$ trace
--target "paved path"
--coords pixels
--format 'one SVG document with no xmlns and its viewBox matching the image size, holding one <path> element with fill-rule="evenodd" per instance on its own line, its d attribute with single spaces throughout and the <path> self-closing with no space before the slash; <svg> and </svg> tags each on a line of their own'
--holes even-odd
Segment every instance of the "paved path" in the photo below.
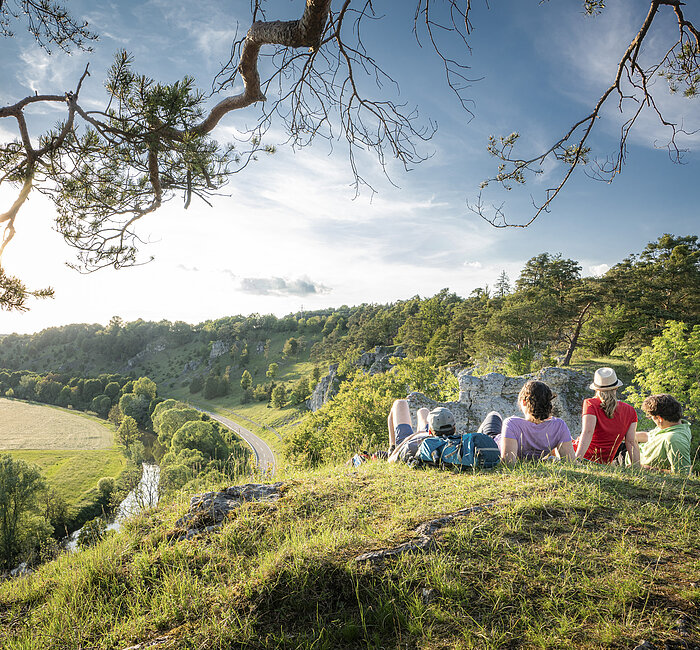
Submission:
<svg viewBox="0 0 700 650">
<path fill-rule="evenodd" d="M 206 410 L 200 409 L 211 417 L 237 433 L 246 442 L 250 445 L 256 457 L 256 462 L 259 469 L 264 472 L 269 473 L 270 478 L 274 477 L 276 466 L 275 457 L 270 447 L 259 437 L 233 420 Z"/>
</svg>

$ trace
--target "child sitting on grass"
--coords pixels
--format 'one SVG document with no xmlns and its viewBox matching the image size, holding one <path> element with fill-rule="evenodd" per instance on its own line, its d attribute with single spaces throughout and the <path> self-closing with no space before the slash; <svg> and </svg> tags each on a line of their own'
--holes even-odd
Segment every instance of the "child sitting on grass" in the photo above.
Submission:
<svg viewBox="0 0 700 650">
<path fill-rule="evenodd" d="M 636 439 L 639 444 L 640 456 L 640 464 L 647 469 L 666 471 L 677 473 L 688 474 L 691 469 L 690 447 L 691 443 L 691 435 L 689 422 L 682 419 L 682 408 L 680 403 L 669 394 L 659 394 L 646 397 L 641 407 L 644 412 L 657 426 L 649 432 L 637 432 Z"/>
</svg>

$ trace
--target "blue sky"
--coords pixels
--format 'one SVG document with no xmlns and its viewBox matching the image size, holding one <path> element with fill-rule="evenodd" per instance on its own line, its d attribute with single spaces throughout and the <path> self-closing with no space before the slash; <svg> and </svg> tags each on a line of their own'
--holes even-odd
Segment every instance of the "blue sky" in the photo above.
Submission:
<svg viewBox="0 0 700 650">
<path fill-rule="evenodd" d="M 547 145 L 587 112 L 612 79 L 616 63 L 649 8 L 644 0 L 620 0 L 595 19 L 583 17 L 580 2 L 521 0 L 474 2 L 472 54 L 460 54 L 476 80 L 467 91 L 474 117 L 464 114 L 446 86 L 435 56 L 428 47 L 418 48 L 411 33 L 413 4 L 397 0 L 374 5 L 387 15 L 367 32 L 367 48 L 400 85 L 400 98 L 437 122 L 439 131 L 422 150 L 430 159 L 408 172 L 389 164 L 390 184 L 372 157 L 361 155 L 362 172 L 374 182 L 378 194 L 363 193 L 355 199 L 344 144 L 321 142 L 297 151 L 282 147 L 232 179 L 212 208 L 196 202 L 185 212 L 177 199 L 143 221 L 139 232 L 152 242 L 143 252 L 156 260 L 142 267 L 80 275 L 64 266 L 73 253 L 52 229 L 53 206 L 34 192 L 17 220 L 17 235 L 2 257 L 6 269 L 35 287 L 54 286 L 56 299 L 33 303 L 28 314 L 0 313 L 0 332 L 28 332 L 72 322 L 107 322 L 111 317 L 199 321 L 237 313 L 276 313 L 431 295 L 446 286 L 462 296 L 485 284 L 492 285 L 503 269 L 514 281 L 526 260 L 542 252 L 559 253 L 580 262 L 585 274 L 599 273 L 666 232 L 685 235 L 698 233 L 699 135 L 687 137 L 684 165 L 672 164 L 662 144 L 665 133 L 653 119 L 644 117 L 630 141 L 627 167 L 611 186 L 578 174 L 547 213 L 526 229 L 496 229 L 472 214 L 465 203 L 476 198 L 481 180 L 496 173 L 496 161 L 485 152 L 488 136 L 520 131 L 524 154 Z M 100 106 L 103 78 L 117 48 L 132 51 L 136 70 L 167 82 L 191 74 L 205 91 L 227 55 L 237 26 L 244 32 L 249 25 L 249 1 L 204 0 L 196 5 L 180 0 L 137 2 L 91 2 L 76 0 L 69 4 L 76 15 L 84 15 L 101 37 L 92 55 L 44 55 L 16 26 L 16 38 L 0 40 L 0 100 L 5 105 L 35 91 L 52 94 L 73 88 L 89 57 L 91 74 L 80 96 L 87 105 Z M 489 196 L 495 202 L 503 201 L 513 222 L 531 216 L 531 194 L 538 198 L 555 171 L 547 166 L 542 177 L 525 187 Z M 700 128 L 700 101 L 670 96 L 656 80 L 664 111 L 690 128 Z M 615 151 L 621 118 L 612 105 L 595 129 L 593 154 L 604 156 Z M 258 111 L 253 107 L 227 115 L 213 135 L 221 141 L 253 120 Z M 644 52 L 651 57 L 677 28 L 670 20 L 660 21 Z M 301 0 L 268 3 L 269 18 L 293 18 L 301 13 Z M 60 113 L 34 111 L 31 122 L 37 129 L 60 119 Z M 0 136 L 7 138 L 15 124 L 0 122 Z M 689 17 L 700 21 L 699 7 L 685 6 Z M 7 206 L 12 194 L 0 188 L 0 205 Z"/>
</svg>

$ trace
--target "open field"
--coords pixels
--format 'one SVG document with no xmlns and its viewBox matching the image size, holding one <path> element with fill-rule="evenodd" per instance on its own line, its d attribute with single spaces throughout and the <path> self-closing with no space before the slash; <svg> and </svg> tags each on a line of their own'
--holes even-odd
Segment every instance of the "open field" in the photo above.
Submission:
<svg viewBox="0 0 700 650">
<path fill-rule="evenodd" d="M 111 425 L 94 417 L 54 407 L 0 398 L 0 450 L 38 449 L 59 450 L 93 450 L 110 449 L 113 445 L 113 434 Z"/>
<path fill-rule="evenodd" d="M 9 450 L 12 456 L 38 466 L 50 487 L 54 488 L 66 501 L 69 507 L 78 509 L 87 504 L 92 500 L 88 493 L 95 488 L 101 477 L 117 477 L 124 469 L 126 461 L 121 452 L 116 449 L 102 449 L 100 450 Z"/>
</svg>

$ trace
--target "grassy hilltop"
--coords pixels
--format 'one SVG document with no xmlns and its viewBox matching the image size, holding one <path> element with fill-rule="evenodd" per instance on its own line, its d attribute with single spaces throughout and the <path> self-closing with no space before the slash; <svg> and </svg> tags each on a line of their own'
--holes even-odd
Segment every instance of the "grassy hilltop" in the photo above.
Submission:
<svg viewBox="0 0 700 650">
<path fill-rule="evenodd" d="M 533 465 L 462 474 L 369 462 L 357 470 L 337 466 L 285 476 L 280 501 L 244 504 L 218 532 L 177 542 L 175 521 L 187 511 L 189 494 L 129 522 L 122 531 L 92 549 L 46 564 L 35 575 L 0 585 L 0 646 L 4 648 L 147 648 L 633 648 L 644 638 L 661 648 L 694 648 L 700 646 L 700 518 L 700 481 L 595 466 Z M 431 551 L 393 558 L 378 564 L 358 563 L 354 558 L 367 551 L 395 547 L 416 537 L 416 526 L 468 506 L 487 506 L 438 529 Z"/>
</svg>

